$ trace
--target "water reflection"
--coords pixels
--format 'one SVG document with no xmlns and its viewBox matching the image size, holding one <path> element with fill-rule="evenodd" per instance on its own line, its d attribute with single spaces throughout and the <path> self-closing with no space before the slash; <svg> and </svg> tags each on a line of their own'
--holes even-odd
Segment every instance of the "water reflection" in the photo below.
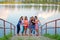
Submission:
<svg viewBox="0 0 60 40">
<path fill-rule="evenodd" d="M 16 9 L 24 8 L 22 9 L 27 8 L 31 8 L 29 9 L 34 8 L 35 10 L 39 10 L 42 9 L 42 11 L 49 11 L 49 10 L 53 11 L 53 10 L 57 11 L 57 9 L 60 13 L 60 5 L 0 5 L 0 8 L 6 8 L 13 9 L 18 8 Z"/>
</svg>

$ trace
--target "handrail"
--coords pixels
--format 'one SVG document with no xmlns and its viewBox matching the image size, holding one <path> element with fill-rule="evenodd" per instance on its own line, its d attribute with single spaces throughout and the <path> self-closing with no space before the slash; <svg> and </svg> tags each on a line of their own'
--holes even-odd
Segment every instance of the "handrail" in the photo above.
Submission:
<svg viewBox="0 0 60 40">
<path fill-rule="evenodd" d="M 47 22 L 41 26 L 45 26 L 44 25 L 55 21 L 60 20 L 60 19 L 55 19 L 57 20 L 54 20 Z"/>
<path fill-rule="evenodd" d="M 14 27 L 15 25 L 7 21 L 0 18 L 0 20 L 1 20 L 13 25 Z"/>
<path fill-rule="evenodd" d="M 15 36 L 15 25 L 14 25 L 11 23 L 7 21 L 0 18 L 1 21 L 3 21 L 3 27 L 0 27 L 0 29 L 4 29 L 4 37 L 6 34 L 6 29 L 10 29 L 10 31 L 11 33 L 13 29 L 14 30 L 14 34 Z M 6 28 L 6 23 L 7 23 L 11 26 L 8 26 L 11 28 Z M 14 28 L 12 28 L 13 26 Z"/>
<path fill-rule="evenodd" d="M 54 28 L 55 30 L 55 36 L 57 33 L 57 28 L 60 28 L 60 27 L 57 27 L 57 21 L 59 21 L 60 19 L 55 19 L 57 20 L 54 20 L 47 22 L 40 27 L 41 34 L 42 36 L 43 32 L 42 34 L 43 30 L 45 30 L 46 35 L 48 30 L 46 29 L 53 29 Z M 0 28 L 0 29 L 4 29 L 4 35 L 6 35 L 6 29 L 10 29 L 11 33 L 13 29 L 14 30 L 14 34 L 15 36 L 15 26 L 11 23 L 0 18 L 0 20 L 2 20 L 4 24 L 3 25 L 5 26 L 1 27 Z M 46 24 L 52 23 L 53 21 L 55 25 L 54 26 L 54 27 L 48 27 L 48 25 Z M 6 28 L 5 25 L 6 27 L 5 23 L 6 25 L 5 21 L 6 22 L 10 24 L 10 28 Z M 47 26 L 44 28 L 43 27 L 45 25 Z M 14 28 L 12 28 L 13 26 Z"/>
<path fill-rule="evenodd" d="M 47 33 L 48 30 L 46 29 L 53 29 L 54 28 L 55 32 L 55 36 L 57 33 L 57 28 L 60 28 L 60 27 L 57 26 L 57 21 L 59 21 L 60 19 L 55 19 L 57 20 L 54 20 L 47 22 L 40 27 L 41 31 L 41 36 L 43 33 L 42 34 L 43 30 L 45 30 L 46 35 Z M 54 27 L 48 27 L 48 25 L 46 24 L 52 23 L 53 21 L 55 25 L 54 26 Z M 46 25 L 45 28 L 42 27 L 45 25 Z"/>
</svg>

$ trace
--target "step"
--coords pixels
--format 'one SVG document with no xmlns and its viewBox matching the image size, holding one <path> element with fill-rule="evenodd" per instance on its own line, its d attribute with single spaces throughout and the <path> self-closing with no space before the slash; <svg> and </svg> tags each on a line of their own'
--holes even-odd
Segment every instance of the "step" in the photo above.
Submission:
<svg viewBox="0 0 60 40">
<path fill-rule="evenodd" d="M 55 39 L 46 38 L 48 37 L 38 36 L 14 36 L 10 39 L 13 40 L 53 40 Z"/>
</svg>

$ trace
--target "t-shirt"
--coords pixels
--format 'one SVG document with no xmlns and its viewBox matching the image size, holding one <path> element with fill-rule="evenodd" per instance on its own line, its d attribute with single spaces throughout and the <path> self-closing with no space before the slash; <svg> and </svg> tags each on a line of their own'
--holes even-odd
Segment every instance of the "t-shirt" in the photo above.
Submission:
<svg viewBox="0 0 60 40">
<path fill-rule="evenodd" d="M 21 27 L 20 26 L 21 21 L 19 21 L 17 25 L 17 27 Z"/>
<path fill-rule="evenodd" d="M 31 20 L 32 25 L 35 25 L 35 20 Z"/>
</svg>

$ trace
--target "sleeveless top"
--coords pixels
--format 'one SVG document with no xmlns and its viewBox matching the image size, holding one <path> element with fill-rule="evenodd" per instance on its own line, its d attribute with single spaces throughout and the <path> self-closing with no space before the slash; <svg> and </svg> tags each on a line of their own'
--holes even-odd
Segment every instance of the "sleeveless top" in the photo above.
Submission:
<svg viewBox="0 0 60 40">
<path fill-rule="evenodd" d="M 38 29 L 39 25 L 38 27 L 38 20 L 35 20 L 35 29 Z"/>
<path fill-rule="evenodd" d="M 28 26 L 28 20 L 24 20 L 24 26 Z"/>
</svg>

